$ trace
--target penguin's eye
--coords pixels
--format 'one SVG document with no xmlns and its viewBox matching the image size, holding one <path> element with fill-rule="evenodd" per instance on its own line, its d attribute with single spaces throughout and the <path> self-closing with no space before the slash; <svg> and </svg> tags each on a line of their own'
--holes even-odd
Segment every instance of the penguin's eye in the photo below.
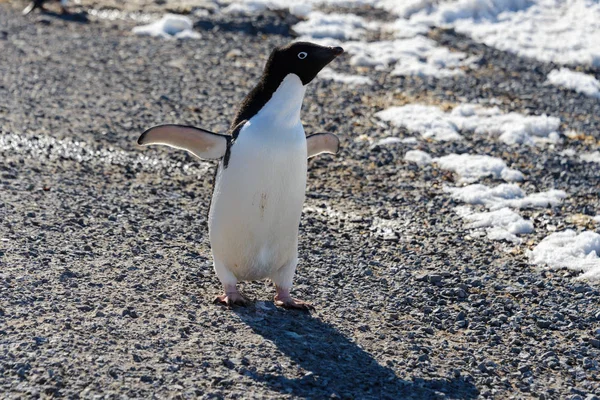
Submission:
<svg viewBox="0 0 600 400">
<path fill-rule="evenodd" d="M 298 53 L 298 58 L 301 59 L 305 59 L 307 57 L 307 53 L 305 52 L 302 52 Z"/>
</svg>

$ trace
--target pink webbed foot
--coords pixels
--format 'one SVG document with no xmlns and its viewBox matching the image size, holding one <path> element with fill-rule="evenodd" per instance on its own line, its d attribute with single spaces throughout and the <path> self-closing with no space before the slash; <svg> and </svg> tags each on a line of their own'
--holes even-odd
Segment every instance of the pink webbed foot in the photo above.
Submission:
<svg viewBox="0 0 600 400">
<path fill-rule="evenodd" d="M 316 308 L 309 303 L 291 297 L 288 288 L 287 290 L 277 287 L 277 293 L 274 299 L 275 305 L 289 309 L 298 309 L 308 311 L 313 310 Z"/>
<path fill-rule="evenodd" d="M 225 294 L 216 297 L 214 301 L 215 304 L 223 304 L 229 307 L 231 307 L 235 305 L 244 306 L 248 305 L 249 301 L 244 297 L 240 294 L 235 286 L 232 288 L 226 287 Z"/>
</svg>

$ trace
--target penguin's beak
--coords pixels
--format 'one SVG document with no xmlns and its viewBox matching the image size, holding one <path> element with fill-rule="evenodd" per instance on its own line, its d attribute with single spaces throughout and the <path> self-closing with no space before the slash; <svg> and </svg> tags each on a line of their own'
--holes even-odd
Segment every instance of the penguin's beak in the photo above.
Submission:
<svg viewBox="0 0 600 400">
<path fill-rule="evenodd" d="M 322 68 L 328 64 L 334 59 L 340 55 L 344 52 L 343 48 L 339 47 L 325 47 L 325 46 L 320 49 L 316 55 L 320 61 L 321 66 L 319 67 Z"/>
<path fill-rule="evenodd" d="M 342 47 L 336 46 L 338 47 L 330 47 L 331 52 L 333 53 L 335 57 L 336 57 L 342 54 L 344 51 Z"/>
</svg>

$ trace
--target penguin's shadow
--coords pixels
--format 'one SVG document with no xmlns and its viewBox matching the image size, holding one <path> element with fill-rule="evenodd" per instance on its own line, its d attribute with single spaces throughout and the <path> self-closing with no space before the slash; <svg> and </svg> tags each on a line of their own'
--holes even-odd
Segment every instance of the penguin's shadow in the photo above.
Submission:
<svg viewBox="0 0 600 400">
<path fill-rule="evenodd" d="M 304 398 L 340 398 L 372 399 L 439 398 L 439 392 L 443 392 L 447 398 L 462 399 L 472 399 L 478 397 L 478 391 L 475 386 L 461 377 L 449 379 L 416 379 L 408 381 L 399 378 L 391 369 L 380 364 L 368 353 L 346 337 L 333 326 L 307 313 L 274 309 L 262 313 L 253 307 L 248 309 L 236 309 L 236 314 L 256 333 L 274 344 L 286 356 L 307 372 L 303 377 L 290 378 L 276 372 L 263 374 L 248 370 L 245 374 L 283 394 L 291 394 Z"/>
</svg>

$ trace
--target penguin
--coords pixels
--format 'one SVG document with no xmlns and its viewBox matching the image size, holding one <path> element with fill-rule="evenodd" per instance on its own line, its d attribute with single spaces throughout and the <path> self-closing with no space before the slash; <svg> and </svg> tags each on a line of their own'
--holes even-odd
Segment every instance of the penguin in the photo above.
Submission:
<svg viewBox="0 0 600 400">
<path fill-rule="evenodd" d="M 45 11 L 45 8 L 44 3 L 48 2 L 46 0 L 34 0 L 23 10 L 22 15 L 27 15 L 33 11 L 38 8 L 43 11 Z M 61 11 L 64 15 L 69 13 L 67 7 L 66 9 L 67 4 L 67 0 L 60 0 Z"/>
<path fill-rule="evenodd" d="M 227 305 L 247 305 L 248 301 L 237 289 L 237 282 L 270 279 L 276 287 L 275 304 L 282 307 L 308 310 L 314 308 L 311 304 L 292 297 L 290 293 L 298 261 L 298 236 L 301 213 L 305 197 L 307 173 L 307 159 L 322 153 L 336 154 L 339 149 L 339 138 L 331 133 L 319 133 L 307 137 L 300 119 L 300 114 L 306 87 L 322 69 L 343 52 L 342 47 L 328 47 L 306 42 L 295 42 L 271 51 L 259 82 L 244 99 L 235 116 L 227 134 L 218 134 L 198 127 L 171 124 L 155 126 L 142 133 L 137 144 L 144 146 L 157 144 L 185 150 L 200 159 L 219 160 L 208 217 L 208 228 L 215 273 L 223 285 L 224 294 L 216 297 L 215 302 Z"/>
</svg>

